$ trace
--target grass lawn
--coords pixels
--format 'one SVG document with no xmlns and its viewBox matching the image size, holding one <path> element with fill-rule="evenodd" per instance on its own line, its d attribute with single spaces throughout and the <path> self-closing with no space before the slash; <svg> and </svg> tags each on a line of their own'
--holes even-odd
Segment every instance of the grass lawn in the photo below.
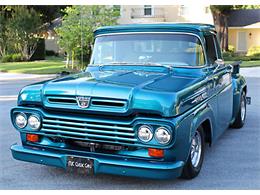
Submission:
<svg viewBox="0 0 260 195">
<path fill-rule="evenodd" d="M 4 63 L 0 63 L 0 72 L 6 72 L 19 73 L 38 74 L 54 74 L 59 73 L 66 70 L 68 71 L 65 67 L 65 63 L 63 58 L 55 57 L 47 57 L 46 60 L 37 61 L 27 62 L 16 62 Z"/>
<path fill-rule="evenodd" d="M 241 68 L 246 67 L 260 67 L 260 60 L 257 60 L 253 61 L 242 61 Z M 225 61 L 226 64 L 235 62 L 233 61 Z"/>
</svg>

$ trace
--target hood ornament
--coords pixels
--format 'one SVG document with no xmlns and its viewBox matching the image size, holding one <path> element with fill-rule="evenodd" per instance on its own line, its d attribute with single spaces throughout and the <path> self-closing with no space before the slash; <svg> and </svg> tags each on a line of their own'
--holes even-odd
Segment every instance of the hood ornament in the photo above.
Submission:
<svg viewBox="0 0 260 195">
<path fill-rule="evenodd" d="M 84 96 L 77 96 L 76 99 L 77 103 L 80 108 L 88 108 L 89 107 L 90 97 Z"/>
</svg>

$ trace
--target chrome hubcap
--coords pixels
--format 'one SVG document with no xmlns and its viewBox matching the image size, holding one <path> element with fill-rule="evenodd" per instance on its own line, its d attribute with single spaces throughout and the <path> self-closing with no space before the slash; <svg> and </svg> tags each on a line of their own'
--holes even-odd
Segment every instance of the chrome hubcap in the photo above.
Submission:
<svg viewBox="0 0 260 195">
<path fill-rule="evenodd" d="M 241 102 L 241 118 L 243 122 L 245 119 L 246 110 L 246 106 L 245 103 L 246 105 L 244 97 L 242 97 L 243 99 Z"/>
<path fill-rule="evenodd" d="M 202 146 L 200 133 L 197 130 L 196 132 L 193 138 L 192 137 L 191 150 L 191 162 L 193 167 L 197 167 L 200 161 L 201 156 L 201 152 Z"/>
</svg>

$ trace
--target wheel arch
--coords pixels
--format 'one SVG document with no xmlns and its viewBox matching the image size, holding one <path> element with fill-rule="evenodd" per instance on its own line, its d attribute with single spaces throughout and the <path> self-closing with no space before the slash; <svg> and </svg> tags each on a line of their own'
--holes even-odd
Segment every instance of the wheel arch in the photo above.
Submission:
<svg viewBox="0 0 260 195">
<path fill-rule="evenodd" d="M 210 119 L 207 119 L 203 121 L 200 126 L 202 126 L 205 138 L 205 142 L 209 144 L 211 147 L 212 141 L 212 125 Z"/>
<path fill-rule="evenodd" d="M 210 105 L 208 103 L 205 107 L 200 110 L 195 114 L 194 115 L 192 125 L 192 131 L 191 135 L 193 135 L 197 128 L 201 126 L 203 129 L 203 130 L 205 137 L 205 142 L 209 144 L 211 146 L 212 143 L 214 139 L 213 140 L 214 132 L 213 133 L 214 125 L 214 116 L 215 116 L 213 111 Z"/>
</svg>

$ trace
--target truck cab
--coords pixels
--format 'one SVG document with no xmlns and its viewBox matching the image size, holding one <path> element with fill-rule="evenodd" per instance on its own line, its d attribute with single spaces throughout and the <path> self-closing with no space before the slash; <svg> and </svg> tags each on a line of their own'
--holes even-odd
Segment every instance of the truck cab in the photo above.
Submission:
<svg viewBox="0 0 260 195">
<path fill-rule="evenodd" d="M 190 24 L 179 23 L 175 24 L 142 24 L 101 27 L 94 32 L 95 42 L 90 63 L 83 72 L 58 78 L 24 87 L 19 93 L 17 106 L 11 110 L 11 120 L 21 137 L 21 145 L 13 144 L 11 148 L 14 159 L 58 167 L 88 174 L 106 173 L 110 174 L 160 179 L 182 177 L 188 179 L 196 177 L 199 173 L 202 167 L 205 148 L 205 144 L 211 145 L 216 142 L 218 137 L 229 127 L 241 128 L 245 124 L 246 114 L 246 98 L 247 88 L 245 79 L 239 74 L 239 64 L 225 64 L 222 57 L 214 26 L 206 24 Z"/>
</svg>

